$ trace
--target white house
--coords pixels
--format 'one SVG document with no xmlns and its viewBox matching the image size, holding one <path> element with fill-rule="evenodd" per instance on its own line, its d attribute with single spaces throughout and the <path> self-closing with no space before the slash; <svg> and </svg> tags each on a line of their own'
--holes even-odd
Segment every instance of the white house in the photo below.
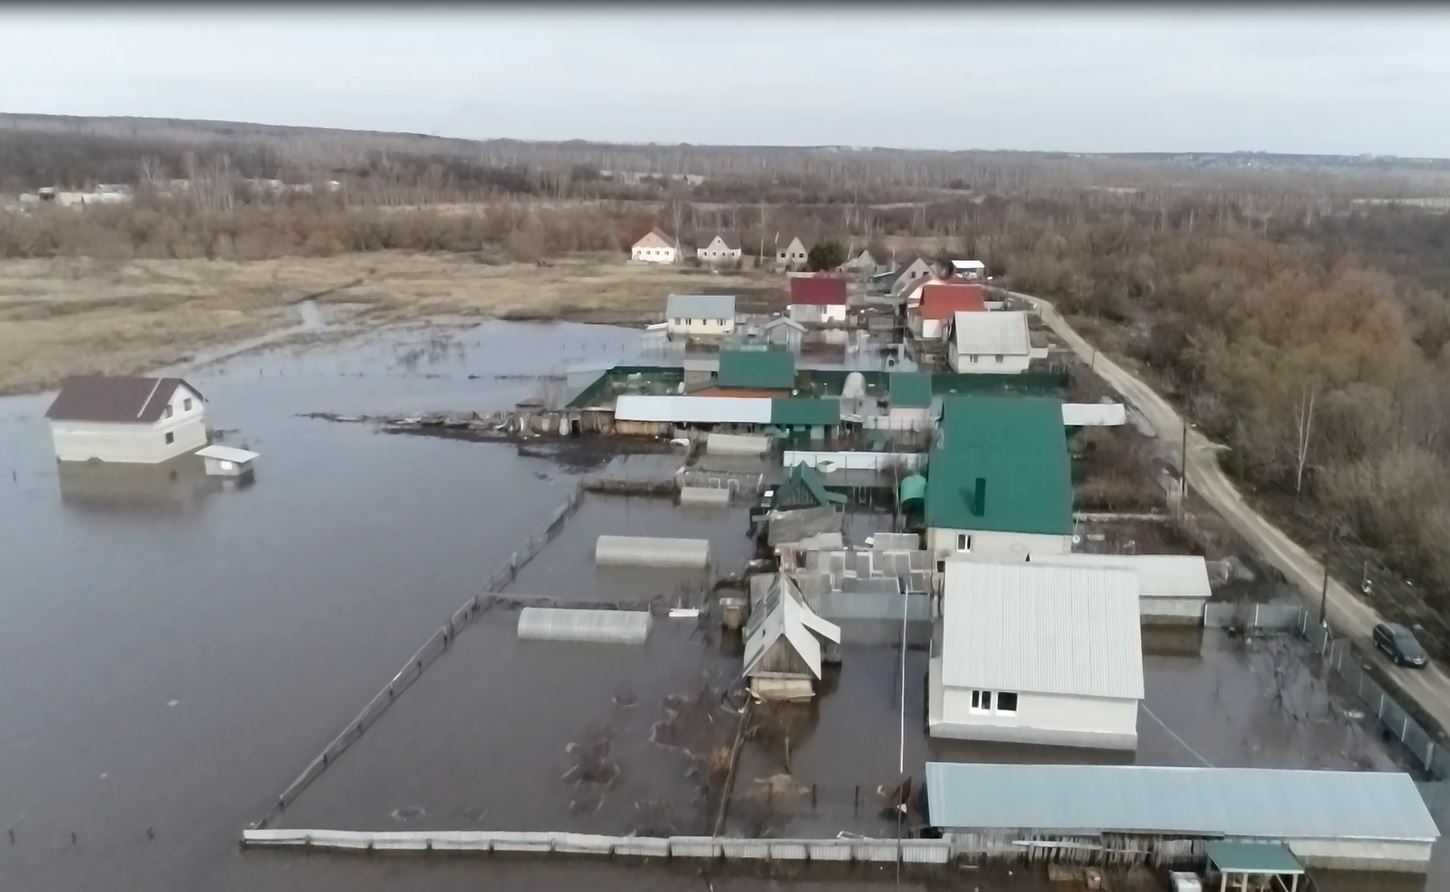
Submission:
<svg viewBox="0 0 1450 892">
<path fill-rule="evenodd" d="M 994 312 L 957 312 L 953 314 L 948 334 L 949 342 L 949 361 L 952 369 L 959 373 L 974 373 L 1019 374 L 1027 371 L 1033 356 L 1027 313 L 1014 311 Z"/>
<path fill-rule="evenodd" d="M 919 308 L 928 285 L 941 285 L 945 281 L 933 272 L 928 271 L 925 275 L 918 278 L 904 289 L 905 303 L 908 313 Z"/>
<path fill-rule="evenodd" d="M 64 379 L 59 393 L 47 411 L 57 458 L 62 461 L 87 461 L 159 463 L 206 445 L 209 439 L 204 419 L 204 397 L 181 378 L 81 376 Z"/>
<path fill-rule="evenodd" d="M 806 329 L 803 325 L 785 316 L 778 316 L 760 326 L 759 332 L 760 336 L 766 343 L 783 346 L 793 351 L 800 351 Z"/>
<path fill-rule="evenodd" d="M 1198 624 L 1202 622 L 1205 604 L 1212 594 L 1211 584 L 1205 559 L 1197 555 L 1130 555 L 1077 553 L 1060 555 L 1038 555 L 1028 559 L 1034 565 L 1097 568 L 1107 567 L 1133 571 L 1138 578 L 1140 613 L 1144 623 L 1169 623 Z"/>
<path fill-rule="evenodd" d="M 800 268 L 805 266 L 808 261 L 810 247 L 808 243 L 798 236 L 794 236 L 785 246 L 777 248 L 776 257 L 776 266 L 783 268 Z"/>
<path fill-rule="evenodd" d="M 735 297 L 731 295 L 671 294 L 667 300 L 666 317 L 667 335 L 672 338 L 689 337 L 715 338 L 733 334 L 735 330 Z"/>
<path fill-rule="evenodd" d="M 673 264 L 679 260 L 678 246 L 675 240 L 657 228 L 653 228 L 636 242 L 631 249 L 631 259 L 636 261 L 665 264 Z"/>
<path fill-rule="evenodd" d="M 981 260 L 967 259 L 965 260 L 950 260 L 948 266 L 952 278 L 968 281 L 983 281 L 987 278 L 985 265 Z"/>
<path fill-rule="evenodd" d="M 715 233 L 698 245 L 696 251 L 698 260 L 708 264 L 719 264 L 739 261 L 742 256 L 741 242 L 737 233 L 722 230 Z"/>
<path fill-rule="evenodd" d="M 933 737 L 1045 745 L 1136 750 L 1138 710 L 1144 691 L 1137 580 L 1134 572 L 1113 568 L 1080 568 L 954 560 L 947 563 L 942 599 L 940 651 L 930 654 L 928 674 L 928 728 Z"/>
<path fill-rule="evenodd" d="M 878 274 L 872 277 L 871 284 L 872 290 L 886 293 L 893 296 L 900 296 L 908 293 L 926 277 L 936 275 L 932 265 L 925 259 L 915 255 L 908 255 L 900 260 L 890 271 Z"/>
<path fill-rule="evenodd" d="M 838 275 L 798 275 L 790 277 L 788 311 L 790 318 L 800 323 L 841 324 L 847 320 L 848 289 L 846 279 Z"/>
<path fill-rule="evenodd" d="M 887 271 L 889 264 L 887 258 L 875 256 L 869 248 L 863 248 L 860 252 L 842 264 L 841 270 L 859 277 L 864 277 L 868 278 Z"/>
</svg>

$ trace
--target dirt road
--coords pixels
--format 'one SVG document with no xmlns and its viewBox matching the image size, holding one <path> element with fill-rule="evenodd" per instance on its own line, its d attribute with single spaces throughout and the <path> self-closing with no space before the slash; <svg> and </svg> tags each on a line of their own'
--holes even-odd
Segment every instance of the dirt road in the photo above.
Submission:
<svg viewBox="0 0 1450 892">
<path fill-rule="evenodd" d="M 1311 610 L 1319 610 L 1324 572 L 1322 563 L 1248 505 L 1218 464 L 1217 453 L 1224 448 L 1190 427 L 1187 439 L 1187 484 L 1219 512 L 1243 538 L 1300 590 Z M 1418 671 L 1396 667 L 1370 646 L 1371 628 L 1383 618 L 1335 579 L 1329 580 L 1326 615 L 1332 629 L 1352 637 L 1373 655 L 1381 675 L 1403 690 L 1443 728 L 1450 728 L 1450 680 L 1437 665 Z M 1045 324 L 1080 357 L 1093 362 L 1095 371 L 1147 417 L 1162 439 L 1177 446 L 1183 430 L 1183 420 L 1173 407 L 1142 380 L 1097 351 L 1064 320 L 1051 303 L 1043 299 L 1014 292 L 1010 294 L 1035 306 Z M 1176 465 L 1179 451 L 1174 447 L 1172 459 Z"/>
</svg>

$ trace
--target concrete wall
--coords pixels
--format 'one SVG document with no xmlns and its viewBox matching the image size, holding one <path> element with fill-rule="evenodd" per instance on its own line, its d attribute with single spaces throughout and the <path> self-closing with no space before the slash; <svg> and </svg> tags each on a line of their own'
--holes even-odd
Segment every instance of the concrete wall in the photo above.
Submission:
<svg viewBox="0 0 1450 892">
<path fill-rule="evenodd" d="M 964 554 L 1001 560 L 1025 560 L 1029 554 L 1068 554 L 1071 549 L 1071 535 L 1058 535 L 966 530 L 932 527 L 927 530 L 927 549 L 941 557 Z M 970 549 L 964 552 L 958 549 L 959 537 L 962 533 L 969 537 Z"/>
<path fill-rule="evenodd" d="M 1307 867 L 1325 869 L 1424 873 L 1428 871 L 1432 848 L 1432 843 L 1364 840 L 1312 840 L 1293 839 L 1284 841 L 1290 849 Z"/>
<path fill-rule="evenodd" d="M 957 739 L 1130 750 L 1136 750 L 1138 701 L 1133 699 L 1096 698 L 1025 692 L 1020 692 L 1016 715 L 971 713 L 971 689 L 951 687 L 940 683 L 938 673 L 932 673 L 936 684 L 941 684 L 940 709 L 936 715 L 929 716 L 929 731 L 932 736 Z"/>
<path fill-rule="evenodd" d="M 1000 362 L 997 354 L 981 354 L 959 355 L 955 343 L 949 346 L 949 362 L 954 371 L 961 373 L 1019 374 L 1027 371 L 1030 365 L 1031 356 L 1027 355 L 1000 355 Z"/>
<path fill-rule="evenodd" d="M 196 394 L 179 386 L 172 399 L 172 418 L 163 418 L 152 424 L 130 424 L 60 421 L 51 421 L 53 441 L 57 459 L 64 461 L 87 461 L 93 459 L 110 462 L 143 463 L 158 463 L 205 446 L 207 441 L 203 402 Z M 186 398 L 193 402 L 190 410 L 182 409 Z M 173 442 L 166 443 L 166 435 L 171 433 Z"/>
</svg>

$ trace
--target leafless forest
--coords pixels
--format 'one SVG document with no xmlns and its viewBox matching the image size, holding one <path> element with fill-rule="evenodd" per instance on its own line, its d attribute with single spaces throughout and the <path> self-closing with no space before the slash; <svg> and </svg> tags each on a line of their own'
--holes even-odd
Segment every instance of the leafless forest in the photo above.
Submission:
<svg viewBox="0 0 1450 892">
<path fill-rule="evenodd" d="M 796 231 L 849 244 L 936 245 L 936 253 L 979 257 L 1002 284 L 1056 300 L 1106 346 L 1149 370 L 1207 432 L 1232 447 L 1224 459 L 1240 477 L 1288 511 L 1372 548 L 1386 565 L 1417 580 L 1430 608 L 1444 608 L 1450 581 L 1450 312 L 1450 216 L 1426 206 L 1450 195 L 1450 162 L 1251 156 L 1080 156 L 1021 153 L 948 153 L 880 149 L 536 144 L 198 122 L 0 116 L 0 189 L 8 197 L 43 186 L 78 189 L 97 183 L 133 183 L 133 204 L 0 214 L 0 257 L 197 258 L 229 263 L 391 251 L 470 253 L 527 262 L 578 251 L 622 250 L 652 224 L 690 236 L 717 226 L 738 229 L 751 255 Z M 246 177 L 342 186 L 337 192 L 257 196 L 244 188 Z"/>
</svg>

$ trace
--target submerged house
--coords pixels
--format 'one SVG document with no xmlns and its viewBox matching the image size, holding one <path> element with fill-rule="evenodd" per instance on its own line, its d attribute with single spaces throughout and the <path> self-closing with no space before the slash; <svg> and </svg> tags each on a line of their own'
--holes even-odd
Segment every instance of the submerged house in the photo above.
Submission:
<svg viewBox="0 0 1450 892">
<path fill-rule="evenodd" d="M 944 398 L 941 421 L 928 460 L 925 517 L 928 548 L 941 559 L 960 553 L 1024 561 L 1031 555 L 1058 555 L 1070 553 L 1073 528 L 1070 463 L 1059 401 L 1046 397 L 965 396 Z"/>
<path fill-rule="evenodd" d="M 671 338 L 722 338 L 735 332 L 735 297 L 731 295 L 697 294 L 672 294 L 667 298 L 665 323 L 667 336 Z"/>
<path fill-rule="evenodd" d="M 933 737 L 1045 745 L 1136 750 L 1138 710 L 1144 691 L 1137 580 L 1133 572 L 1115 568 L 1077 568 L 958 559 L 947 561 L 942 597 L 940 647 L 930 657 L 928 675 L 928 729 Z"/>
<path fill-rule="evenodd" d="M 814 697 L 817 683 L 823 676 L 823 665 L 827 660 L 840 661 L 834 651 L 841 638 L 840 628 L 818 616 L 806 603 L 795 583 L 785 573 L 777 573 L 762 599 L 753 607 L 744 631 L 745 643 L 743 674 L 754 697 L 764 700 L 802 701 Z"/>
<path fill-rule="evenodd" d="M 820 275 L 810 276 L 803 275 L 790 278 L 788 311 L 790 318 L 799 323 L 844 323 L 847 318 L 847 283 L 843 277 L 831 275 Z"/>
<path fill-rule="evenodd" d="M 759 328 L 759 338 L 771 346 L 780 346 L 793 351 L 800 351 L 806 330 L 804 326 L 787 316 L 778 316 L 763 324 Z"/>
<path fill-rule="evenodd" d="M 202 394 L 183 379 L 174 377 L 78 376 L 63 379 L 58 395 L 47 410 L 56 456 L 61 461 L 95 461 L 155 464 L 206 446 L 208 439 Z"/>
</svg>

